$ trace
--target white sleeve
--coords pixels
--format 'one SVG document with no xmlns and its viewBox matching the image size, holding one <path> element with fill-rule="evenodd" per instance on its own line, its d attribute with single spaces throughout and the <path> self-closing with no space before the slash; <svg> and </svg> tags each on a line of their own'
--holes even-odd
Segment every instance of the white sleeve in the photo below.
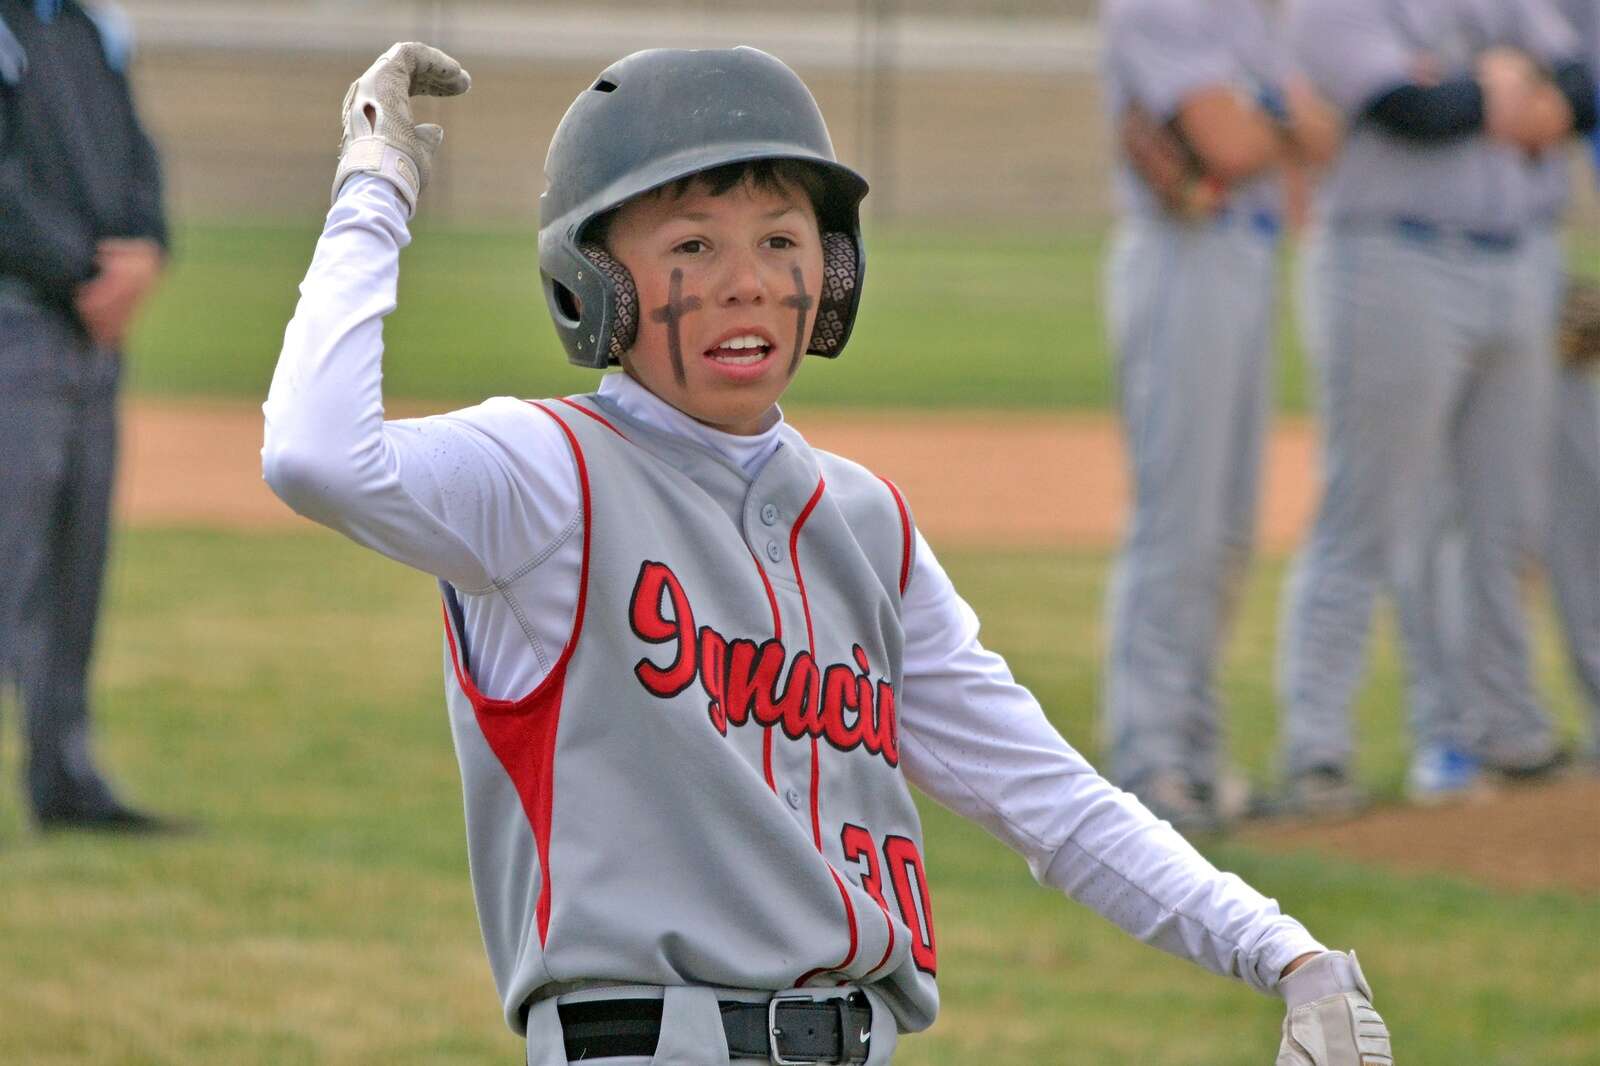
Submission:
<svg viewBox="0 0 1600 1066">
<path fill-rule="evenodd" d="M 1109 784 L 1060 736 L 1030 692 L 1015 682 L 1002 658 L 979 644 L 977 616 L 956 591 L 919 532 L 914 569 L 904 597 L 905 653 L 900 712 L 902 766 L 910 781 L 941 804 L 978 823 L 1026 859 L 1036 879 L 1068 894 L 1142 941 L 1265 991 L 1274 988 L 1282 968 L 1299 955 L 1324 949 L 1302 926 L 1234 875 L 1218 871 L 1165 822 L 1156 819 L 1134 797 Z"/>
<path fill-rule="evenodd" d="M 385 423 L 382 392 L 383 319 L 396 305 L 400 250 L 410 242 L 404 207 L 391 183 L 360 175 L 346 184 L 329 214 L 286 336 L 264 410 L 263 476 L 277 495 L 299 512 L 401 562 L 446 579 L 465 592 L 484 591 L 568 533 L 579 506 L 577 478 L 569 448 L 554 421 L 516 400 L 502 398 L 450 415 Z"/>
</svg>

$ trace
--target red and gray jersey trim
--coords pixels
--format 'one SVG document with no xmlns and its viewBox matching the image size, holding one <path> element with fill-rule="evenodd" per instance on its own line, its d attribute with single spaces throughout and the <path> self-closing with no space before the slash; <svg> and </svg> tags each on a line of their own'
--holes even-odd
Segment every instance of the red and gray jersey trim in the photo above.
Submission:
<svg viewBox="0 0 1600 1066">
<path fill-rule="evenodd" d="M 889 490 L 894 499 L 901 520 L 902 532 L 902 559 L 899 578 L 899 591 L 903 596 L 908 583 L 914 551 L 913 529 L 908 509 L 901 493 L 893 482 L 880 476 L 880 479 Z"/>
<path fill-rule="evenodd" d="M 530 403 L 556 421 L 568 441 L 574 456 L 579 482 L 583 522 L 582 558 L 577 602 L 570 638 L 548 675 L 528 695 L 512 701 L 485 697 L 464 667 L 464 643 L 456 631 L 448 603 L 444 607 L 446 633 L 457 683 L 469 699 L 482 734 L 516 788 L 535 840 L 540 870 L 540 889 L 536 907 L 537 930 L 541 946 L 547 941 L 553 877 L 549 854 L 553 800 L 553 767 L 557 733 L 567 672 L 583 626 L 589 586 L 591 529 L 591 502 L 587 464 L 575 434 L 555 411 L 541 402 Z"/>
<path fill-rule="evenodd" d="M 577 403 L 571 398 L 559 398 L 558 402 L 604 426 L 619 437 L 625 440 L 630 439 L 609 420 L 591 408 Z M 543 406 L 535 401 L 528 401 L 536 406 Z"/>
<path fill-rule="evenodd" d="M 790 536 L 789 554 L 806 624 L 808 650 L 815 656 L 814 628 L 800 562 L 799 541 L 802 530 L 822 498 L 826 488 L 825 480 L 819 476 L 816 488 L 794 523 Z M 849 947 L 843 960 L 833 966 L 811 970 L 795 980 L 796 986 L 803 986 L 822 973 L 844 971 L 854 960 L 858 952 L 860 939 L 855 911 L 849 892 L 837 871 L 829 862 L 829 871 L 839 892 L 849 930 Z M 811 758 L 810 811 L 814 842 L 820 853 L 822 849 L 820 827 L 820 782 L 821 776 L 819 742 L 815 735 L 811 739 Z"/>
</svg>

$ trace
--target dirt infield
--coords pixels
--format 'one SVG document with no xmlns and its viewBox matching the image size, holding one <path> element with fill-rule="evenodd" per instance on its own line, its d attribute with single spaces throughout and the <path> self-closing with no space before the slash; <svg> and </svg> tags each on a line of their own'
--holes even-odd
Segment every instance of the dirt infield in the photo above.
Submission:
<svg viewBox="0 0 1600 1066">
<path fill-rule="evenodd" d="M 791 417 L 814 444 L 858 460 L 898 483 L 914 507 L 919 527 L 938 546 L 1076 547 L 1103 548 L 1116 543 L 1126 511 L 1127 478 L 1115 421 L 1107 415 L 838 412 L 800 412 Z M 135 525 L 201 524 L 236 529 L 279 528 L 301 522 L 267 491 L 258 476 L 262 418 L 256 405 L 241 402 L 140 400 L 129 403 L 123 428 L 124 458 L 118 501 L 119 519 Z M 1261 536 L 1268 550 L 1280 551 L 1294 545 L 1311 510 L 1316 479 L 1311 432 L 1303 421 L 1290 421 L 1278 429 L 1269 460 Z M 414 408 L 389 413 L 404 415 L 426 413 Z"/>
<path fill-rule="evenodd" d="M 1107 415 L 839 412 L 800 412 L 790 415 L 813 443 L 863 462 L 901 485 L 930 541 L 939 547 L 1108 548 L 1116 543 L 1126 511 L 1127 479 L 1115 420 Z M 1341 825 L 1271 826 L 1251 830 L 1244 838 L 1275 850 L 1313 849 L 1408 872 L 1448 872 L 1512 890 L 1560 887 L 1600 894 L 1600 776 L 1542 788 L 1503 791 L 1492 804 L 1471 804 L 1440 809 L 1387 809 Z M 236 402 L 140 400 L 129 403 L 124 424 L 124 463 L 118 494 L 119 520 L 137 526 L 198 525 L 248 531 L 290 528 L 302 522 L 268 492 L 258 476 L 262 418 L 256 405 Z M 1304 420 L 1287 420 L 1275 432 L 1268 460 L 1260 538 L 1267 551 L 1284 552 L 1298 541 L 1312 509 L 1317 476 L 1312 432 Z M 389 412 L 394 416 L 426 413 L 415 408 Z"/>
<path fill-rule="evenodd" d="M 1265 826 L 1246 833 L 1242 839 L 1278 850 L 1303 850 L 1335 855 L 1409 873 L 1438 873 L 1462 875 L 1491 886 L 1523 892 L 1560 887 L 1591 894 L 1600 893 L 1600 775 L 1589 773 L 1539 787 L 1506 787 L 1451 806 L 1433 808 L 1399 807 L 1378 810 L 1355 820 L 1337 824 Z"/>
</svg>

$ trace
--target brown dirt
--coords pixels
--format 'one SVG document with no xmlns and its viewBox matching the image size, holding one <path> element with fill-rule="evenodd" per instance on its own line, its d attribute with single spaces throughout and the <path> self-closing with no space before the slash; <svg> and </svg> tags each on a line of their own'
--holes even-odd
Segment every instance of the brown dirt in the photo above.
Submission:
<svg viewBox="0 0 1600 1066">
<path fill-rule="evenodd" d="M 1464 876 L 1500 888 L 1523 891 L 1560 887 L 1587 893 L 1600 893 L 1600 775 L 1589 774 L 1542 786 L 1506 787 L 1455 805 L 1434 808 L 1398 807 L 1379 810 L 1345 823 L 1268 826 L 1250 831 L 1241 839 L 1276 850 L 1311 850 L 1410 873 L 1444 873 Z"/>
<path fill-rule="evenodd" d="M 920 527 L 937 547 L 1108 548 L 1116 543 L 1126 510 L 1127 478 L 1115 419 L 1103 414 L 925 413 L 800 412 L 790 415 L 812 443 L 860 461 L 898 483 L 913 507 Z M 1567 888 L 1600 893 L 1600 776 L 1534 789 L 1506 790 L 1492 802 L 1436 809 L 1390 808 L 1341 825 L 1273 825 L 1252 830 L 1244 839 L 1274 850 L 1306 848 L 1406 871 L 1456 873 L 1508 889 Z M 236 402 L 138 399 L 127 405 L 118 511 L 121 522 L 136 525 L 199 525 L 246 530 L 282 529 L 304 523 L 266 490 L 258 475 L 262 417 L 256 405 Z M 1267 551 L 1282 552 L 1295 545 L 1312 510 L 1317 476 L 1313 435 L 1307 421 L 1282 420 L 1270 444 L 1260 537 Z M 391 415 L 424 414 L 424 409 L 410 408 Z"/>
<path fill-rule="evenodd" d="M 896 482 L 905 493 L 926 536 L 940 546 L 1072 547 L 1103 548 L 1116 543 L 1126 510 L 1127 477 L 1115 420 L 1107 415 L 873 413 L 801 412 L 792 417 L 812 443 L 855 459 Z M 137 525 L 201 524 L 240 529 L 282 528 L 300 521 L 267 491 L 259 477 L 261 414 L 255 405 L 241 402 L 137 399 L 127 404 L 118 512 L 122 521 Z M 1268 550 L 1282 551 L 1295 543 L 1310 511 L 1316 478 L 1312 436 L 1305 422 L 1291 419 L 1278 428 L 1269 458 L 1260 536 Z M 414 408 L 392 414 L 426 413 Z"/>
</svg>

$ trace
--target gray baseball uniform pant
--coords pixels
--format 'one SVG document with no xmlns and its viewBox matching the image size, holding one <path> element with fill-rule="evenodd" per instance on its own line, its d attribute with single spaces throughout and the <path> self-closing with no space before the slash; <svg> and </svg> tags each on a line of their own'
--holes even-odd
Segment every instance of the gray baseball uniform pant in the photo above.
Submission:
<svg viewBox="0 0 1600 1066">
<path fill-rule="evenodd" d="M 109 802 L 109 792 L 95 769 L 90 750 L 87 681 L 107 547 L 116 444 L 115 402 L 120 360 L 113 354 L 94 347 L 66 313 L 20 294 L 8 283 L 0 289 L 0 676 L 16 681 L 21 692 L 28 752 L 27 779 L 33 810 L 40 814 Z"/>
<path fill-rule="evenodd" d="M 1270 337 L 1273 319 L 1277 243 L 1274 236 L 1243 219 L 1201 226 L 1138 216 L 1120 224 L 1106 264 L 1106 305 L 1111 347 L 1116 356 L 1121 410 L 1134 490 L 1133 514 L 1108 590 L 1108 657 L 1103 708 L 1111 778 L 1131 790 L 1162 771 L 1178 770 L 1202 785 L 1215 783 L 1219 742 L 1218 710 L 1213 678 L 1231 609 L 1253 542 L 1262 441 L 1270 394 Z"/>
<path fill-rule="evenodd" d="M 1315 525 L 1286 585 L 1279 648 L 1286 770 L 1292 775 L 1320 767 L 1347 767 L 1352 754 L 1349 709 L 1363 670 L 1374 599 L 1380 587 L 1394 587 L 1405 641 L 1427 631 L 1434 614 L 1410 581 L 1444 477 L 1460 501 L 1466 535 L 1462 598 L 1464 684 L 1481 699 L 1514 706 L 1532 693 L 1519 575 L 1524 560 L 1541 546 L 1548 453 L 1548 426 L 1554 367 L 1549 355 L 1545 299 L 1526 247 L 1444 232 L 1376 225 L 1323 229 L 1308 241 L 1301 284 L 1302 323 L 1318 379 L 1326 474 Z M 1456 703 L 1412 723 L 1438 740 L 1469 748 L 1472 715 Z"/>
<path fill-rule="evenodd" d="M 1531 765 L 1546 759 L 1556 746 L 1554 723 L 1535 695 L 1532 685 L 1485 690 L 1473 685 L 1473 664 L 1464 653 L 1468 561 L 1460 498 L 1447 472 L 1430 482 L 1428 530 L 1413 557 L 1408 558 L 1402 580 L 1415 583 L 1418 604 L 1431 606 L 1432 616 L 1416 618 L 1415 632 L 1406 634 L 1411 672 L 1410 697 L 1415 735 L 1419 743 L 1450 740 L 1467 744 L 1467 750 L 1501 766 Z M 1565 281 L 1564 256 L 1558 229 L 1550 225 L 1528 231 L 1525 262 L 1548 329 L 1538 338 L 1546 365 L 1555 366 L 1555 328 Z M 1484 639 L 1478 644 L 1479 678 L 1516 679 L 1518 649 L 1500 641 L 1521 631 L 1517 618 L 1496 618 L 1479 627 Z M 1562 431 L 1557 415 L 1545 423 L 1530 422 L 1519 431 L 1530 437 Z M 1558 489 L 1551 503 L 1571 518 L 1584 502 L 1580 484 L 1577 498 L 1567 502 Z M 1451 708 L 1461 708 L 1460 735 L 1452 738 L 1441 735 Z M 1546 556 L 1552 564 L 1557 545 L 1553 527 L 1545 532 Z M 1520 609 L 1520 600 L 1487 602 L 1486 610 Z M 1581 666 L 1584 651 L 1574 644 L 1574 661 Z M 1595 525 L 1589 534 L 1566 533 L 1592 541 Z M 1581 603 L 1582 591 L 1572 590 Z M 1600 656 L 1598 647 L 1589 656 Z"/>
<path fill-rule="evenodd" d="M 1559 388 L 1557 426 L 1553 476 L 1555 496 L 1547 563 L 1569 655 L 1589 707 L 1591 755 L 1600 759 L 1600 374 L 1570 368 L 1563 371 Z"/>
</svg>

